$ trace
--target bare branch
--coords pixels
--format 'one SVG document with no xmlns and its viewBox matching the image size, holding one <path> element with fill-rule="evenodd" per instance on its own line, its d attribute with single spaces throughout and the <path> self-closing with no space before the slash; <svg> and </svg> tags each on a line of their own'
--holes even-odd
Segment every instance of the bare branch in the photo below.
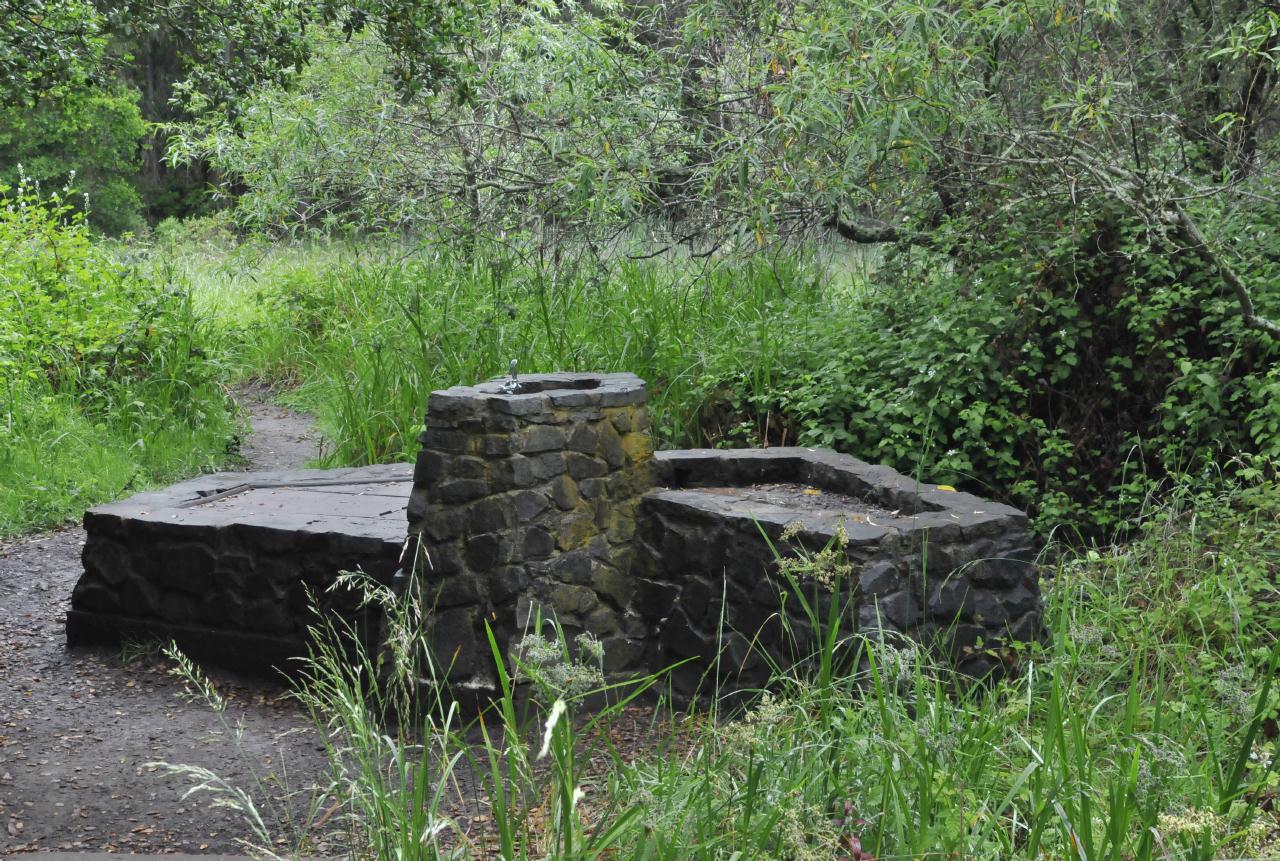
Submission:
<svg viewBox="0 0 1280 861">
<path fill-rule="evenodd" d="M 845 239 L 859 244 L 904 243 L 920 245 L 928 245 L 932 244 L 925 235 L 883 222 L 870 220 L 861 220 L 854 222 L 846 221 L 841 217 L 838 206 L 823 226 L 835 230 L 838 235 Z"/>
</svg>

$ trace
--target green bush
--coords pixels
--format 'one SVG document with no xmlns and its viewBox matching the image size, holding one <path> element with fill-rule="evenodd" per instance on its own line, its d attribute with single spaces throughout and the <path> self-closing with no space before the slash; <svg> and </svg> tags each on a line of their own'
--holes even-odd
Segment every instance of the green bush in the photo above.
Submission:
<svg viewBox="0 0 1280 861">
<path fill-rule="evenodd" d="M 321 30 L 315 37 L 316 55 L 288 88 L 262 86 L 241 104 L 235 124 L 225 124 L 215 115 L 178 124 L 167 142 L 167 159 L 188 166 L 207 160 L 223 180 L 233 180 L 228 198 L 234 218 L 242 227 L 287 234 L 327 231 L 367 232 L 401 227 L 419 213 L 422 179 L 417 166 L 424 156 L 412 130 L 415 115 L 397 95 L 385 65 L 385 53 L 366 35 L 347 39 Z"/>
<path fill-rule="evenodd" d="M 93 241 L 82 214 L 55 199 L 42 200 L 28 190 L 0 188 L 0 535 L 51 524 L 79 515 L 88 506 L 150 483 L 212 467 L 225 459 L 234 426 L 207 325 L 197 319 L 188 295 L 155 282 L 146 282 L 114 260 L 106 247 Z"/>
<path fill-rule="evenodd" d="M 120 270 L 94 243 L 84 224 L 84 216 L 55 196 L 46 202 L 25 187 L 13 190 L 0 185 L 0 248 L 0 277 L 6 288 L 0 295 L 0 366 L 7 381 L 35 382 L 45 380 L 55 386 L 77 382 L 81 371 L 91 375 L 125 367 L 139 351 L 146 334 L 135 325 L 141 306 L 154 305 L 154 290 Z"/>
<path fill-rule="evenodd" d="M 951 253 L 901 251 L 886 262 L 875 289 L 854 301 L 845 298 L 822 314 L 779 321 L 791 360 L 765 385 L 736 374 L 732 354 L 723 353 L 701 385 L 708 401 L 703 419 L 726 441 L 791 438 L 803 444 L 831 446 L 939 483 L 961 484 L 1034 510 L 1045 528 L 1064 524 L 1091 536 L 1120 525 L 1167 476 L 1197 474 L 1248 452 L 1274 456 L 1280 444 L 1276 362 L 1280 346 L 1243 327 L 1234 299 L 1198 260 L 1161 245 L 1140 227 L 1106 212 L 1082 213 L 1076 225 L 1061 225 L 1048 207 L 1027 207 L 997 236 L 966 237 L 958 224 L 938 236 Z M 1271 264 L 1253 266 L 1256 283 L 1267 284 Z M 1258 210 L 1250 229 L 1258 231 L 1273 215 Z"/>
<path fill-rule="evenodd" d="M 41 99 L 34 107 L 24 103 L 0 107 L 0 185 L 39 184 L 46 194 L 57 189 L 67 192 L 65 200 L 87 213 L 90 225 L 111 235 L 141 228 L 141 201 L 136 186 L 140 163 L 140 144 L 146 130 L 139 108 L 137 91 L 125 87 L 103 88 L 67 86 Z"/>
</svg>

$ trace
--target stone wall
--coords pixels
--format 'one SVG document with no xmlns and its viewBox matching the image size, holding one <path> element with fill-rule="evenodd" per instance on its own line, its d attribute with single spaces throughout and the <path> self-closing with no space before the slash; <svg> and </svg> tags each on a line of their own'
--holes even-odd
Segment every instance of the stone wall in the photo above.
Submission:
<svg viewBox="0 0 1280 861">
<path fill-rule="evenodd" d="M 766 654 L 782 667 L 816 648 L 808 623 L 784 579 L 778 574 L 770 541 L 785 555 L 796 551 L 781 540 L 782 531 L 795 520 L 804 525 L 795 541 L 812 552 L 832 542 L 839 527 L 848 537 L 845 554 L 853 572 L 840 597 L 852 610 L 842 621 L 843 633 L 891 634 L 946 647 L 960 670 L 979 677 L 1004 670 L 1015 658 L 1007 644 L 1041 637 L 1041 607 L 1033 542 L 1021 511 L 976 497 L 918 483 L 889 469 L 822 449 L 773 448 L 760 450 L 663 452 L 657 458 L 659 488 L 645 497 L 640 510 L 635 567 L 636 609 L 650 630 L 649 664 L 657 668 L 693 658 L 674 672 L 674 686 L 683 695 L 719 682 L 720 690 L 759 687 L 769 676 Z M 798 483 L 806 487 L 782 505 L 751 499 L 744 489 L 778 482 Z M 783 633 L 784 613 L 792 634 Z"/>
<path fill-rule="evenodd" d="M 74 590 L 67 619 L 68 641 L 117 643 L 129 639 L 176 639 L 189 654 L 244 671 L 272 674 L 299 666 L 291 659 L 308 654 L 307 628 L 319 620 L 309 607 L 314 600 L 323 613 L 352 627 L 371 650 L 376 647 L 378 620 L 353 591 L 330 589 L 340 571 L 361 569 L 383 584 L 390 584 L 404 543 L 402 519 L 393 526 L 382 514 L 404 510 L 409 475 L 405 464 L 340 470 L 301 470 L 273 473 L 209 475 L 88 511 L 85 517 L 84 571 Z"/>
<path fill-rule="evenodd" d="M 630 610 L 632 583 L 628 575 L 639 497 L 652 486 L 652 452 L 644 383 L 631 374 L 544 374 L 522 378 L 518 391 L 504 391 L 501 381 L 439 391 L 430 396 L 408 511 L 412 553 L 403 561 L 426 591 L 426 605 L 434 608 L 428 627 L 433 652 L 454 687 L 484 692 L 494 688 L 493 664 L 484 628 L 488 622 L 502 651 L 524 630 L 533 609 L 555 616 L 570 636 L 589 630 L 604 640 L 614 671 L 636 668 L 646 630 Z"/>
</svg>

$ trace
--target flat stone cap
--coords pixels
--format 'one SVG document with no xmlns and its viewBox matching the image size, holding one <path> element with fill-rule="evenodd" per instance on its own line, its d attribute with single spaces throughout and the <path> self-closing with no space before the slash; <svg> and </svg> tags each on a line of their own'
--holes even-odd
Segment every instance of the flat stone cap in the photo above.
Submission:
<svg viewBox="0 0 1280 861">
<path fill-rule="evenodd" d="M 646 383 L 636 375 L 629 373 L 558 372 L 519 376 L 517 391 L 510 392 L 503 390 L 509 378 L 501 377 L 473 386 L 458 386 L 432 392 L 428 402 L 428 416 L 453 421 L 463 421 L 480 418 L 485 411 L 520 416 L 572 408 L 603 408 L 642 404 L 646 402 L 648 396 Z"/>
<path fill-rule="evenodd" d="M 404 541 L 404 514 L 412 484 L 412 465 L 399 463 L 340 469 L 207 474 L 162 489 L 141 493 L 122 501 L 96 507 L 85 513 L 85 528 L 112 530 L 123 522 L 150 523 L 165 526 L 219 528 L 235 525 L 307 533 L 338 533 L 399 544 Z"/>
</svg>

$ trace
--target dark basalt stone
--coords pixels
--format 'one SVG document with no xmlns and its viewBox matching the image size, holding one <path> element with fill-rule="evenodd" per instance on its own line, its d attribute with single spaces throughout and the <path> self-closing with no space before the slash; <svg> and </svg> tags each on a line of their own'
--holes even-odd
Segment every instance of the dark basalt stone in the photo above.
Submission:
<svg viewBox="0 0 1280 861">
<path fill-rule="evenodd" d="M 296 658 L 308 654 L 307 627 L 316 620 L 306 602 L 307 586 L 373 647 L 378 618 L 355 602 L 327 592 L 342 570 L 361 569 L 383 584 L 390 584 L 404 545 L 403 518 L 411 484 L 411 467 L 399 464 L 355 469 L 212 474 L 91 510 L 85 517 L 84 573 L 75 589 L 66 621 L 69 642 L 115 642 L 153 636 L 175 638 L 188 653 L 244 671 L 275 677 L 277 670 L 296 671 Z"/>
<path fill-rule="evenodd" d="M 690 450 L 652 453 L 644 383 L 631 374 L 527 375 L 510 391 L 502 380 L 432 392 L 416 465 L 205 476 L 86 513 L 85 571 L 72 596 L 67 628 L 69 640 L 116 640 L 150 634 L 176 637 L 195 654 L 268 673 L 307 651 L 310 594 L 375 650 L 381 620 L 353 591 L 332 588 L 341 571 L 360 569 L 384 586 L 417 587 L 429 607 L 426 637 L 451 686 L 479 703 L 496 694 L 489 637 L 502 648 L 518 640 L 537 613 L 557 618 L 568 635 L 587 630 L 604 640 L 610 678 L 682 664 L 671 676 L 671 689 L 687 696 L 712 683 L 725 694 L 767 683 L 771 667 L 803 659 L 818 643 L 795 588 L 822 618 L 835 607 L 841 636 L 916 640 L 937 648 L 965 672 L 985 676 L 1010 671 L 1010 640 L 1037 640 L 1044 632 L 1034 545 L 1023 512 L 971 495 L 917 482 L 890 469 L 823 449 Z M 774 559 L 838 545 L 846 572 L 836 583 L 790 582 Z"/>
</svg>

